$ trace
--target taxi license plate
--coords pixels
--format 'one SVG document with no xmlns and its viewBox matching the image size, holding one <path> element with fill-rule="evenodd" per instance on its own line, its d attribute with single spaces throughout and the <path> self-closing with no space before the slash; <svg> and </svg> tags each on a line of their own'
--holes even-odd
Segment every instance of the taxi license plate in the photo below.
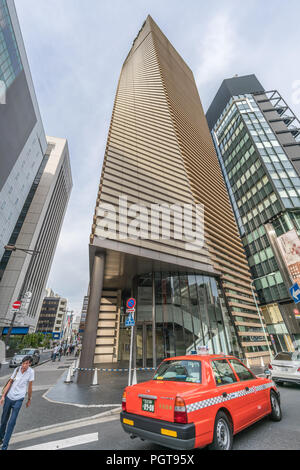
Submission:
<svg viewBox="0 0 300 470">
<path fill-rule="evenodd" d="M 288 372 L 289 372 L 289 368 L 281 367 L 281 371 Z"/>
<path fill-rule="evenodd" d="M 154 400 L 151 399 L 147 399 L 143 398 L 142 401 L 142 410 L 148 412 L 150 412 L 154 413 L 155 409 L 155 407 Z"/>
</svg>

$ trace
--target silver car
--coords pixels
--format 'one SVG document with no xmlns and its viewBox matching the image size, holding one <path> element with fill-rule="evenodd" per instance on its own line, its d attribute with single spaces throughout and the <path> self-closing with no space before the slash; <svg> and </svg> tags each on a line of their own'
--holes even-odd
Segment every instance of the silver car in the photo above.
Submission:
<svg viewBox="0 0 300 470">
<path fill-rule="evenodd" d="M 16 353 L 10 361 L 9 363 L 9 367 L 16 367 L 20 365 L 22 361 L 25 356 L 31 356 L 33 359 L 33 364 L 31 365 L 35 365 L 39 362 L 40 358 L 40 354 L 38 349 L 29 348 L 25 348 L 20 351 L 21 352 Z"/>
<path fill-rule="evenodd" d="M 271 374 L 272 380 L 277 384 L 282 384 L 285 382 L 295 383 L 300 385 L 300 350 L 295 352 L 281 352 L 276 355 L 274 359 L 269 366 L 269 371 Z"/>
</svg>

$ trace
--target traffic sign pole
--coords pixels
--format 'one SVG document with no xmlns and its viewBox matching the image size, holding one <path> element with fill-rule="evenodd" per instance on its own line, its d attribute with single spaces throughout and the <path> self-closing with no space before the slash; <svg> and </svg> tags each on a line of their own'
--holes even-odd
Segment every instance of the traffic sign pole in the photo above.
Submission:
<svg viewBox="0 0 300 470">
<path fill-rule="evenodd" d="M 131 335 L 130 352 L 129 365 L 129 369 L 128 386 L 132 385 L 131 384 L 131 379 L 132 365 L 133 347 L 133 338 L 134 328 L 135 327 L 131 326 Z"/>
<path fill-rule="evenodd" d="M 13 303 L 12 307 L 14 311 L 13 317 L 9 328 L 4 342 L 5 342 L 5 347 L 7 347 L 10 336 L 12 331 L 16 316 L 17 315 L 19 311 L 21 306 L 21 302 L 19 301 L 17 301 Z"/>
<path fill-rule="evenodd" d="M 132 385 L 131 384 L 132 365 L 133 351 L 133 341 L 134 335 L 135 315 L 135 309 L 136 303 L 135 299 L 132 298 L 127 301 L 127 311 L 125 312 L 129 313 L 128 322 L 128 326 L 132 327 L 131 328 L 131 337 L 130 350 L 129 367 L 128 386 Z M 132 319 L 134 321 L 129 321 Z M 126 323 L 125 321 L 125 325 L 126 327 Z"/>
</svg>

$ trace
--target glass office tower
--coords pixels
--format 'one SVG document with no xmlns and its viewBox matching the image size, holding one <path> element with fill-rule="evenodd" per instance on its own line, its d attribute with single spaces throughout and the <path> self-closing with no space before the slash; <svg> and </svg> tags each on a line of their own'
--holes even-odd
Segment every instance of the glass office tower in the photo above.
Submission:
<svg viewBox="0 0 300 470">
<path fill-rule="evenodd" d="M 300 326 L 297 317 L 297 309 L 290 296 L 289 289 L 299 278 L 300 255 L 300 219 L 300 189 L 299 166 L 300 157 L 299 136 L 299 122 L 294 114 L 277 91 L 266 92 L 255 76 L 251 75 L 224 80 L 207 113 L 207 117 L 234 212 L 262 309 L 275 350 L 292 350 L 300 344 Z"/>
<path fill-rule="evenodd" d="M 12 303 L 19 299 L 24 299 L 23 317 L 19 314 L 15 322 L 15 332 L 24 331 L 23 324 L 30 333 L 35 329 L 46 283 L 72 185 L 70 165 L 67 143 L 63 139 L 51 138 L 49 142 L 45 134 L 16 11 L 13 0 L 0 0 L 0 328 L 8 328 L 13 318 Z M 12 252 L 4 248 L 9 244 L 27 250 L 36 250 L 40 252 L 38 257 L 33 257 L 20 251 Z M 31 299 L 29 306 L 25 300 L 29 294 Z M 5 100 L 1 93 L 5 91 Z"/>
<path fill-rule="evenodd" d="M 44 157 L 47 147 L 46 137 L 43 127 L 25 50 L 13 0 L 0 0 L 0 94 L 4 92 L 0 101 L 0 260 L 4 252 L 4 246 L 7 244 L 21 212 L 29 191 Z"/>
</svg>

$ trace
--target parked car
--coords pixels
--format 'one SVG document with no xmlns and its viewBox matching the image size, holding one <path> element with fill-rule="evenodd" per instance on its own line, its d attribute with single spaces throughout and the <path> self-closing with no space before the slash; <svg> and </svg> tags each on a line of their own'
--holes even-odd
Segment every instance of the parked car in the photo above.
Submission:
<svg viewBox="0 0 300 470">
<path fill-rule="evenodd" d="M 9 363 L 9 367 L 16 367 L 20 365 L 22 361 L 25 356 L 31 356 L 33 359 L 33 364 L 31 365 L 35 365 L 39 363 L 40 358 L 40 354 L 38 349 L 26 348 L 27 349 L 22 349 L 20 352 L 16 353 L 10 361 Z"/>
<path fill-rule="evenodd" d="M 295 352 L 280 352 L 276 355 L 274 359 L 269 365 L 269 370 L 271 373 L 271 377 L 274 382 L 282 385 L 286 382 L 298 384 L 300 385 L 300 350 Z"/>
<path fill-rule="evenodd" d="M 280 404 L 280 395 L 273 381 L 264 377 L 257 377 L 238 359 L 232 356 L 204 354 L 199 355 L 176 357 L 165 359 L 158 368 L 151 380 L 125 388 L 122 400 L 122 410 L 120 418 L 123 430 L 130 434 L 131 438 L 139 437 L 170 448 L 184 450 L 209 446 L 213 449 L 222 450 L 228 450 L 232 449 L 234 435 L 267 415 L 274 421 L 280 421 L 282 416 Z"/>
</svg>

